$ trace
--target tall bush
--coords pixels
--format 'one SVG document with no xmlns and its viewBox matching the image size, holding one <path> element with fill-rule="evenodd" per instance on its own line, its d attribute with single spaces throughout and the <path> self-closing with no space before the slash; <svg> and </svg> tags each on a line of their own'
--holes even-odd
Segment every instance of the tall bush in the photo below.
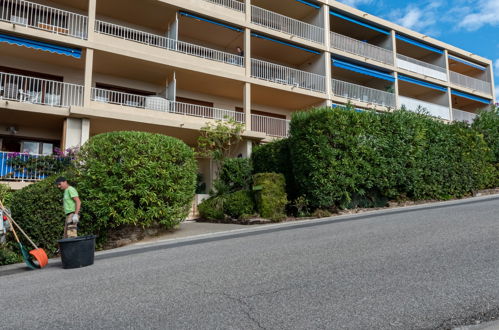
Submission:
<svg viewBox="0 0 499 330">
<path fill-rule="evenodd" d="M 273 173 L 259 173 L 254 175 L 253 179 L 254 183 L 255 202 L 258 213 L 264 218 L 267 218 L 276 221 L 285 217 L 285 207 L 287 203 L 287 198 L 285 190 L 285 180 L 283 174 Z"/>
<path fill-rule="evenodd" d="M 492 106 L 488 109 L 482 110 L 472 124 L 472 128 L 481 134 L 483 134 L 484 139 L 488 144 L 493 154 L 493 162 L 495 166 L 495 178 L 491 185 L 491 186 L 498 187 L 499 185 L 499 107 L 495 106 Z"/>
<path fill-rule="evenodd" d="M 78 178 L 78 187 L 83 205 L 83 220 L 93 223 L 93 232 L 105 235 L 106 229 L 126 225 L 135 225 L 147 227 L 157 223 L 170 228 L 181 222 L 187 215 L 195 192 L 197 168 L 193 150 L 180 140 L 167 136 L 142 132 L 111 132 L 92 137 L 81 149 L 77 166 Z"/>
<path fill-rule="evenodd" d="M 227 192 L 235 192 L 239 190 L 247 190 L 251 188 L 252 182 L 252 169 L 253 171 L 251 160 L 247 158 L 227 158 L 224 162 L 219 172 L 219 179 L 224 186 L 225 184 Z"/>
</svg>

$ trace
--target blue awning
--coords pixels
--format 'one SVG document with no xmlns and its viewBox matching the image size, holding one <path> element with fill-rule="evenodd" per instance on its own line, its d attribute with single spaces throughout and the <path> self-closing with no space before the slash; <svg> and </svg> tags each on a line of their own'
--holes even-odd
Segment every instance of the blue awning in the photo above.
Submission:
<svg viewBox="0 0 499 330">
<path fill-rule="evenodd" d="M 462 92 L 457 91 L 455 90 L 451 90 L 451 94 L 466 98 L 483 103 L 488 104 L 489 104 L 493 101 L 487 99 L 472 95 Z"/>
<path fill-rule="evenodd" d="M 265 36 L 255 33 L 251 33 L 251 36 L 271 41 L 282 44 L 288 46 L 292 47 L 305 51 L 315 54 L 320 54 L 320 52 L 296 45 L 291 43 L 285 42 L 280 40 Z"/>
<path fill-rule="evenodd" d="M 417 46 L 421 48 L 429 50 L 435 52 L 439 54 L 443 54 L 444 53 L 443 50 L 439 49 L 424 43 L 418 41 L 411 38 L 396 34 L 396 38 L 403 41 Z"/>
<path fill-rule="evenodd" d="M 244 30 L 240 28 L 239 28 L 229 25 L 212 20 L 205 18 L 192 14 L 183 11 L 179 11 L 180 15 L 192 18 L 203 21 L 207 22 L 220 26 L 239 32 L 241 32 Z"/>
<path fill-rule="evenodd" d="M 451 55 L 448 55 L 449 59 L 451 59 L 462 63 L 472 67 L 476 68 L 480 70 L 485 71 L 486 69 L 485 67 L 468 61 Z"/>
<path fill-rule="evenodd" d="M 0 42 L 4 42 L 13 45 L 23 46 L 29 48 L 55 53 L 68 56 L 71 56 L 75 58 L 81 58 L 81 49 L 71 48 L 57 45 L 24 38 L 12 36 L 13 35 L 0 34 Z"/>
<path fill-rule="evenodd" d="M 320 6 L 315 4 L 308 1 L 302 0 L 295 0 L 299 2 L 307 5 L 314 8 L 319 9 L 322 7 Z"/>
<path fill-rule="evenodd" d="M 381 79 L 386 80 L 391 82 L 395 82 L 395 78 L 389 74 L 384 72 L 379 71 L 372 69 L 357 65 L 347 62 L 335 59 L 332 60 L 333 66 L 341 68 L 359 73 L 366 75 L 372 76 Z"/>
<path fill-rule="evenodd" d="M 335 16 L 349 21 L 368 28 L 373 30 L 377 31 L 386 35 L 390 35 L 390 32 L 382 29 L 375 26 L 361 21 L 330 10 L 330 14 Z"/>
<path fill-rule="evenodd" d="M 406 76 L 399 74 L 398 76 L 399 80 L 404 81 L 415 84 L 430 88 L 444 92 L 447 92 L 447 88 L 442 86 L 441 86 L 431 83 L 417 79 Z"/>
</svg>

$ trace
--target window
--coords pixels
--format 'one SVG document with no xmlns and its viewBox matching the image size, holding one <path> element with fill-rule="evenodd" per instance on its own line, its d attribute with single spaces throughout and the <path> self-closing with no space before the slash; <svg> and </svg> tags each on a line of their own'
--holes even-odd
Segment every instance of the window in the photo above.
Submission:
<svg viewBox="0 0 499 330">
<path fill-rule="evenodd" d="M 21 150 L 21 152 L 25 153 L 34 154 L 51 155 L 53 152 L 53 145 L 54 144 L 50 143 L 31 141 L 22 141 Z"/>
</svg>

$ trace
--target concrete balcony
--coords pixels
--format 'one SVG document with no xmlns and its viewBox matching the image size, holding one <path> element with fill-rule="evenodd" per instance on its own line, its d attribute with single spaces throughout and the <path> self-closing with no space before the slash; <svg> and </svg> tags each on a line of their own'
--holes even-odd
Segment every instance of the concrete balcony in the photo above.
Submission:
<svg viewBox="0 0 499 330">
<path fill-rule="evenodd" d="M 19 0 L 5 0 L 0 2 L 0 21 L 8 22 L 14 24 L 28 27 L 51 32 L 55 34 L 65 35 L 81 39 L 87 39 L 88 17 L 72 12 L 27 1 Z"/>
<path fill-rule="evenodd" d="M 355 100 L 387 107 L 392 108 L 396 108 L 396 99 L 395 94 L 351 83 L 339 80 L 332 79 L 332 91 L 335 96 L 343 97 L 348 99 Z"/>
<path fill-rule="evenodd" d="M 0 99 L 12 101 L 57 107 L 83 106 L 84 87 L 80 85 L 65 83 L 57 81 L 43 79 L 14 74 L 0 72 Z"/>
<path fill-rule="evenodd" d="M 164 112 L 182 115 L 219 120 L 226 120 L 232 117 L 236 122 L 245 123 L 245 114 L 240 112 L 186 103 L 173 101 L 167 99 L 159 96 L 146 96 L 120 92 L 98 88 L 92 88 L 91 99 L 92 101 L 118 105 L 125 107 L 129 107 Z"/>
<path fill-rule="evenodd" d="M 440 80 L 444 81 L 448 81 L 446 68 L 435 65 L 418 60 L 404 55 L 398 54 L 397 57 L 397 67 L 403 69 L 430 77 Z"/>
<path fill-rule="evenodd" d="M 411 98 L 403 96 L 399 96 L 399 99 L 401 106 L 406 108 L 406 110 L 417 112 L 421 112 L 430 116 L 439 118 L 447 120 L 450 120 L 450 109 L 448 106 L 444 106 L 437 104 L 429 102 Z"/>
<path fill-rule="evenodd" d="M 245 3 L 240 1 L 232 0 L 204 0 L 204 1 L 216 4 L 239 12 L 245 12 Z"/>
<path fill-rule="evenodd" d="M 131 28 L 97 20 L 95 26 L 95 32 L 101 34 L 107 35 L 147 45 L 198 57 L 241 67 L 244 67 L 244 57 L 237 55 L 201 46 L 177 40 Z"/>
<path fill-rule="evenodd" d="M 324 29 L 320 27 L 297 20 L 256 6 L 252 6 L 251 21 L 253 23 L 274 30 L 293 35 L 306 40 L 321 44 L 324 44 Z"/>
<path fill-rule="evenodd" d="M 256 59 L 251 59 L 251 76 L 260 79 L 286 85 L 293 86 L 304 89 L 324 93 L 325 91 L 325 76 L 320 75 L 268 62 Z"/>
<path fill-rule="evenodd" d="M 459 86 L 464 87 L 490 95 L 491 95 L 492 91 L 492 86 L 490 82 L 485 81 L 468 76 L 461 74 L 456 72 L 450 71 L 450 79 L 451 83 Z"/>
<path fill-rule="evenodd" d="M 393 51 L 364 42 L 334 32 L 330 32 L 331 47 L 349 53 L 367 58 L 384 64 L 393 65 L 394 63 Z"/>
<path fill-rule="evenodd" d="M 288 137 L 289 133 L 289 125 L 290 121 L 285 119 L 275 118 L 266 116 L 251 114 L 251 130 L 257 132 L 265 133 L 269 136 L 276 137 Z"/>
</svg>

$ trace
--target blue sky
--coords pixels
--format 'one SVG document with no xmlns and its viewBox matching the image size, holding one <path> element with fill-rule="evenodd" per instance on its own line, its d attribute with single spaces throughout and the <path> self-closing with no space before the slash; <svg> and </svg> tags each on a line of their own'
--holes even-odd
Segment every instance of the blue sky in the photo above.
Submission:
<svg viewBox="0 0 499 330">
<path fill-rule="evenodd" d="M 442 41 L 478 55 L 490 59 L 494 62 L 496 93 L 496 97 L 499 102 L 499 0 L 375 0 L 339 0 L 339 1 L 359 9 Z"/>
</svg>

